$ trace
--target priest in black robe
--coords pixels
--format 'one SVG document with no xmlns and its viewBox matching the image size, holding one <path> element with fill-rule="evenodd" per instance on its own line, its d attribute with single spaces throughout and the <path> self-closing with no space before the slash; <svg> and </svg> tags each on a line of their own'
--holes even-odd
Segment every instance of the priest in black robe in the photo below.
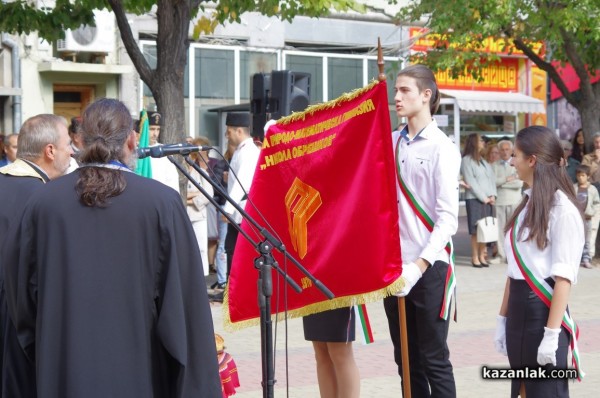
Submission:
<svg viewBox="0 0 600 398">
<path fill-rule="evenodd" d="M 0 216 L 0 249 L 9 231 L 17 227 L 23 213 L 25 204 L 34 191 L 44 186 L 47 181 L 62 176 L 67 170 L 73 152 L 64 118 L 50 114 L 40 114 L 26 120 L 20 130 L 16 160 L 7 166 L 0 168 L 0 193 L 1 197 Z M 2 263 L 0 260 L 0 362 L 1 366 L 0 379 L 0 397 L 36 397 L 35 368 L 33 362 L 26 356 L 18 342 L 14 326 L 8 315 L 5 295 Z"/>
<path fill-rule="evenodd" d="M 101 99 L 90 105 L 83 114 L 83 130 L 85 145 L 80 157 L 81 167 L 72 173 L 48 183 L 29 200 L 20 224 L 8 238 L 18 250 L 6 250 L 6 287 L 9 312 L 15 324 L 20 343 L 29 357 L 34 358 L 37 372 L 37 393 L 39 398 L 71 398 L 190 397 L 222 398 L 212 320 L 198 246 L 181 198 L 176 192 L 156 181 L 135 175 L 130 169 L 135 160 L 136 139 L 129 110 L 115 99 Z"/>
</svg>

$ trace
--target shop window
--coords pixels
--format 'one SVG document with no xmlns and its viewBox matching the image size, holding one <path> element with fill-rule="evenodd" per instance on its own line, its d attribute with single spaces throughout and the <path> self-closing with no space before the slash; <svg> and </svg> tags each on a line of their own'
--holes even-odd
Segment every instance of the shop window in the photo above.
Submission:
<svg viewBox="0 0 600 398">
<path fill-rule="evenodd" d="M 486 114 L 470 114 L 462 113 L 460 119 L 461 140 L 470 134 L 475 133 L 485 136 L 493 140 L 498 140 L 505 137 L 512 138 L 514 135 L 515 117 L 512 115 L 502 115 L 498 114 L 494 115 Z"/>
<path fill-rule="evenodd" d="M 156 45 L 143 44 L 142 48 L 142 52 L 147 62 L 151 69 L 155 69 L 157 64 L 157 50 Z M 143 82 L 143 95 L 146 97 L 152 97 L 152 94 L 148 86 Z"/>
<path fill-rule="evenodd" d="M 399 63 L 386 60 L 384 66 L 384 72 L 386 75 L 386 79 L 388 98 L 388 104 L 393 105 L 395 103 L 394 99 L 395 93 L 394 91 L 396 76 L 399 70 L 397 64 Z M 378 65 L 376 59 L 371 59 L 367 61 L 368 69 L 368 84 L 374 79 L 378 79 L 379 71 Z"/>
<path fill-rule="evenodd" d="M 387 93 L 391 127 L 394 130 L 399 126 L 400 122 L 396 113 L 395 106 L 395 102 L 394 98 L 395 94 L 394 90 L 396 75 L 399 70 L 398 61 L 385 60 L 384 69 L 386 76 Z M 378 78 L 379 72 L 378 64 L 376 59 L 369 59 L 367 62 L 367 72 L 368 80 L 367 84 L 373 80 Z"/>
<path fill-rule="evenodd" d="M 328 57 L 328 99 L 331 100 L 337 98 L 343 94 L 364 86 L 363 81 L 363 59 L 347 58 L 338 58 Z"/>
<path fill-rule="evenodd" d="M 234 58 L 234 52 L 230 50 L 217 50 L 201 48 L 196 48 L 194 52 L 196 68 L 195 73 L 195 94 L 196 98 L 214 99 L 234 99 L 235 91 Z"/>
<path fill-rule="evenodd" d="M 248 51 L 240 51 L 240 97 L 242 101 L 250 100 L 250 89 L 251 85 L 250 82 L 253 75 L 257 73 L 271 73 L 271 71 L 277 69 L 277 57 L 275 53 L 271 53 Z"/>
</svg>

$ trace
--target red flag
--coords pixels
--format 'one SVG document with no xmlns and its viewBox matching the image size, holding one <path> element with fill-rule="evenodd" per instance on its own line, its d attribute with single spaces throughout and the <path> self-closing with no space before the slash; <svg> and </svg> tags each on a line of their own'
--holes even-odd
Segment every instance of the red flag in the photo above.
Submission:
<svg viewBox="0 0 600 398">
<path fill-rule="evenodd" d="M 274 249 L 274 257 L 303 290 L 299 295 L 285 283 L 276 271 L 272 271 L 273 283 L 272 313 L 283 312 L 283 289 L 287 289 L 287 308 L 289 316 L 299 316 L 329 309 L 377 300 L 400 289 L 401 264 L 394 162 L 386 83 L 374 83 L 327 103 L 311 107 L 306 111 L 280 120 L 267 131 L 245 210 L 262 225 L 267 226 L 250 202 L 260 211 L 291 255 L 334 293 L 335 299 L 329 300 L 290 262 Z M 258 323 L 257 284 L 258 272 L 254 267 L 254 259 L 259 256 L 253 246 L 240 235 L 237 241 L 228 287 L 225 296 L 225 323 L 239 327 Z M 257 240 L 261 240 L 244 220 L 241 227 Z"/>
</svg>

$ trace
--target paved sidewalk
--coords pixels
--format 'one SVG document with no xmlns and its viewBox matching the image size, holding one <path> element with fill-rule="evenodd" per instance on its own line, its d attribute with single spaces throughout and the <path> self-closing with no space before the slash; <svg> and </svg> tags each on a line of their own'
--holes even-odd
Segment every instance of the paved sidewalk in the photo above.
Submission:
<svg viewBox="0 0 600 398">
<path fill-rule="evenodd" d="M 492 398 L 509 396 L 509 382 L 482 380 L 480 367 L 484 364 L 499 367 L 508 367 L 507 358 L 495 352 L 492 340 L 495 328 L 495 318 L 501 301 L 505 280 L 505 264 L 492 265 L 489 269 L 478 269 L 471 267 L 468 255 L 468 237 L 463 229 L 454 238 L 458 253 L 456 270 L 458 281 L 458 322 L 450 323 L 449 344 L 459 398 L 480 397 Z M 594 269 L 581 269 L 578 284 L 573 288 L 570 305 L 573 316 L 581 328 L 580 345 L 583 367 L 587 375 L 583 382 L 570 382 L 571 397 L 600 397 L 600 312 L 598 305 L 600 298 L 600 269 L 597 265 Z M 286 324 L 280 321 L 277 325 L 276 358 L 276 374 L 275 397 L 319 397 L 312 345 L 304 340 L 301 319 L 291 319 Z M 369 313 L 376 343 L 368 345 L 354 344 L 354 349 L 361 376 L 361 397 L 386 398 L 396 398 L 401 396 L 400 381 L 393 358 L 393 349 L 387 328 L 387 324 L 382 302 L 368 304 Z M 234 332 L 224 331 L 220 303 L 212 303 L 215 331 L 224 337 L 226 349 L 234 358 L 238 366 L 241 386 L 235 398 L 262 398 L 261 373 L 260 327 L 253 327 Z M 289 376 L 285 376 L 287 364 Z"/>
</svg>

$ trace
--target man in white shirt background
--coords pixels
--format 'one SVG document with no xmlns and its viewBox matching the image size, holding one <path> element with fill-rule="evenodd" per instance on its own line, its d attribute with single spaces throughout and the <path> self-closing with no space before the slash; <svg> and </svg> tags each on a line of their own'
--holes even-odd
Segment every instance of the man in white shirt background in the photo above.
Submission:
<svg viewBox="0 0 600 398">
<path fill-rule="evenodd" d="M 260 149 L 256 146 L 250 133 L 250 114 L 246 112 L 229 112 L 226 118 L 226 138 L 235 150 L 230 163 L 230 171 L 227 178 L 227 190 L 228 194 L 240 207 L 244 208 L 246 203 L 247 196 L 253 179 L 260 152 Z M 225 250 L 227 254 L 227 276 L 230 272 L 233 253 L 237 239 L 238 231 L 233 225 L 228 225 L 227 235 L 225 242 Z M 236 224 L 240 225 L 242 221 L 242 216 L 234 207 L 231 203 L 228 202 L 222 207 L 225 212 L 232 216 Z"/>
</svg>

